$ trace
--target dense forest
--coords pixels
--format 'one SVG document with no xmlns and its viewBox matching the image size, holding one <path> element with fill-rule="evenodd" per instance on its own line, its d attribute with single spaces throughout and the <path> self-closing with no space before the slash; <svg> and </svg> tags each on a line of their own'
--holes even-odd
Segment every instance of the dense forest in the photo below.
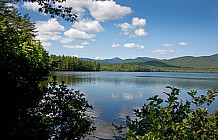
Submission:
<svg viewBox="0 0 218 140">
<path fill-rule="evenodd" d="M 91 61 L 83 60 L 79 58 L 72 56 L 63 56 L 65 55 L 61 56 L 51 55 L 48 57 L 50 58 L 51 68 L 53 71 L 99 71 L 100 69 L 100 63 L 94 62 L 96 61 Z"/>
</svg>

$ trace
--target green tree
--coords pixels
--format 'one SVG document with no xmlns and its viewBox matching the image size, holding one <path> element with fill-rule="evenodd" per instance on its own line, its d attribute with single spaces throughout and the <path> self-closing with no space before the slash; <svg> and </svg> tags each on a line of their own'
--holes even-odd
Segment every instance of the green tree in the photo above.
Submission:
<svg viewBox="0 0 218 140">
<path fill-rule="evenodd" d="M 0 104 L 0 110 L 1 114 L 0 127 L 1 137 L 9 139 L 18 139 L 45 140 L 54 138 L 57 139 L 72 139 L 84 137 L 95 129 L 92 125 L 91 117 L 86 114 L 88 110 L 92 108 L 85 99 L 83 94 L 77 91 L 70 91 L 63 83 L 58 87 L 56 82 L 54 80 L 48 88 L 47 82 L 50 68 L 49 58 L 48 54 L 42 46 L 40 41 L 35 40 L 34 24 L 29 21 L 29 16 L 26 14 L 22 16 L 15 7 L 11 7 L 7 6 L 5 1 L 1 1 L 0 4 L 0 74 L 1 72 L 0 81 L 0 88 L 3 92 Z"/>
<path fill-rule="evenodd" d="M 66 21 L 70 21 L 72 22 L 76 20 L 77 16 L 76 14 L 72 13 L 72 7 L 65 7 L 60 4 L 64 2 L 67 0 L 3 0 L 0 2 L 5 3 L 9 3 L 26 2 L 30 2 L 34 3 L 34 2 L 38 3 L 41 7 L 40 9 L 39 7 L 39 12 L 42 12 L 46 14 L 49 14 L 52 18 L 56 17 L 60 17 L 66 20 Z"/>
<path fill-rule="evenodd" d="M 38 135 L 41 134 L 40 130 L 43 126 L 38 117 L 33 116 L 29 112 L 29 108 L 33 108 L 37 106 L 39 101 L 43 95 L 42 89 L 39 87 L 46 78 L 49 72 L 49 59 L 47 52 L 43 48 L 39 42 L 33 40 L 34 34 L 32 31 L 32 25 L 28 20 L 26 16 L 21 16 L 15 8 L 6 6 L 5 3 L 0 2 L 0 7 L 0 71 L 1 75 L 0 82 L 0 89 L 4 91 L 1 99 L 0 106 L 0 111 L 2 115 L 0 122 L 0 131 L 2 135 L 8 138 L 13 138 L 17 139 L 28 138 L 38 139 L 44 137 L 44 135 Z"/>
<path fill-rule="evenodd" d="M 161 98 L 158 97 L 158 95 L 148 98 L 149 103 L 144 105 L 139 109 L 134 109 L 134 112 L 137 119 L 133 119 L 127 116 L 126 121 L 127 139 L 134 140 L 132 139 L 145 140 L 156 140 L 160 139 L 167 140 L 175 140 L 177 139 L 182 140 L 186 139 L 199 140 L 214 140 L 218 139 L 218 112 L 214 111 L 213 113 L 209 113 L 207 108 L 200 107 L 203 105 L 211 105 L 218 93 L 214 90 L 209 90 L 206 95 L 197 96 L 197 92 L 195 91 L 188 92 L 192 99 L 184 102 L 183 100 L 179 100 L 178 96 L 180 92 L 180 90 L 176 88 L 170 87 L 166 87 L 172 90 L 170 93 L 164 93 L 167 95 L 167 99 L 165 101 Z M 119 131 L 124 128 L 123 126 L 117 127 L 119 126 L 114 125 Z"/>
<path fill-rule="evenodd" d="M 52 70 L 67 71 L 99 71 L 100 69 L 100 63 L 95 62 L 91 61 L 83 60 L 79 58 L 72 56 L 74 57 L 68 56 L 61 55 L 63 56 L 50 55 L 50 62 L 52 66 Z"/>
<path fill-rule="evenodd" d="M 89 134 L 95 130 L 95 126 L 92 126 L 92 121 L 93 117 L 89 116 L 87 112 L 91 111 L 92 107 L 85 98 L 85 95 L 81 93 L 78 91 L 69 90 L 63 81 L 59 86 L 56 81 L 55 76 L 52 82 L 51 81 L 49 87 L 44 90 L 45 94 L 39 105 L 38 109 L 38 114 L 42 114 L 45 116 L 48 127 L 49 125 L 50 131 L 49 136 L 51 138 L 63 140 L 64 139 L 71 140 L 84 138 L 87 134 Z"/>
</svg>

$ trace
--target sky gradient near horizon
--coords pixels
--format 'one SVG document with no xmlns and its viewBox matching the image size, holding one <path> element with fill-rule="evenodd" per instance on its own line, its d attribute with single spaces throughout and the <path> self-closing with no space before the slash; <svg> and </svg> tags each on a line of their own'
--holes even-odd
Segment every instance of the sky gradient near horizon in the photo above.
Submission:
<svg viewBox="0 0 218 140">
<path fill-rule="evenodd" d="M 141 57 L 146 57 L 166 59 L 184 56 L 199 56 L 212 55 L 218 53 L 218 0 L 106 0 L 102 1 L 86 0 L 66 0 L 68 1 L 62 4 L 65 6 L 73 6 L 73 12 L 79 16 L 75 22 L 67 22 L 62 19 L 52 19 L 47 15 L 38 12 L 39 6 L 35 3 L 24 2 L 16 4 L 21 13 L 28 13 L 31 17 L 31 21 L 35 22 L 38 32 L 37 39 L 41 40 L 44 47 L 50 54 L 75 56 L 83 58 L 104 59 L 118 57 L 123 59 Z"/>
</svg>

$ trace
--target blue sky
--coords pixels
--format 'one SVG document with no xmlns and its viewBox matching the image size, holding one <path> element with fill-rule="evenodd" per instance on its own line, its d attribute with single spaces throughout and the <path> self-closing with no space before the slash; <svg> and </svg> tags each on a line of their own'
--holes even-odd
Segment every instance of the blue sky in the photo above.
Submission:
<svg viewBox="0 0 218 140">
<path fill-rule="evenodd" d="M 65 55 L 97 59 L 102 59 L 118 57 L 123 59 L 141 57 L 150 57 L 154 58 L 167 59 L 184 56 L 199 56 L 212 55 L 218 53 L 218 0 L 108 0 L 101 1 L 85 0 L 68 0 L 63 6 L 73 6 L 73 12 L 79 16 L 76 22 L 67 22 L 62 19 L 52 19 L 47 15 L 37 12 L 39 6 L 35 3 L 30 3 L 26 2 L 17 4 L 19 11 L 23 13 L 28 12 L 31 17 L 31 21 L 35 22 L 38 32 L 37 39 L 41 40 L 44 47 L 50 54 Z"/>
</svg>

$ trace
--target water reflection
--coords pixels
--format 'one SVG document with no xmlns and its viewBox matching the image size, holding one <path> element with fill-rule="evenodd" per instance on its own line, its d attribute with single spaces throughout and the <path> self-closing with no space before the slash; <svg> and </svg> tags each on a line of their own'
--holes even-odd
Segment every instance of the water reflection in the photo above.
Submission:
<svg viewBox="0 0 218 140">
<path fill-rule="evenodd" d="M 55 75 L 57 78 L 58 82 L 64 81 L 67 85 L 76 85 L 82 83 L 87 83 L 87 84 L 89 83 L 96 82 L 97 79 L 90 74 L 88 73 L 83 73 L 67 72 L 53 72 L 52 75 Z"/>
<path fill-rule="evenodd" d="M 217 74 L 198 74 L 202 76 L 197 77 L 197 74 L 195 74 L 194 73 L 192 78 L 190 74 L 185 74 L 183 75 L 187 77 L 182 77 L 181 73 L 177 73 L 174 75 L 175 73 L 170 73 L 170 75 L 166 73 L 156 73 L 157 75 L 166 74 L 163 76 L 153 76 L 155 73 L 151 73 L 150 76 L 143 76 L 143 73 L 134 73 L 123 75 L 119 75 L 109 72 L 109 74 L 103 72 L 103 75 L 102 73 L 94 72 L 55 72 L 52 74 L 56 75 L 59 81 L 65 81 L 66 84 L 71 85 L 75 85 L 83 83 L 83 84 L 104 83 L 116 86 L 121 86 L 126 85 L 124 86 L 132 85 L 136 86 L 138 88 L 142 88 L 146 86 L 148 87 L 156 85 L 168 85 L 176 87 L 183 89 L 183 88 L 188 89 L 205 89 L 218 88 L 218 83 L 217 85 L 218 78 Z M 204 84 L 207 83 L 209 84 Z"/>
<path fill-rule="evenodd" d="M 69 88 L 77 89 L 84 93 L 89 103 L 93 105 L 93 111 L 89 113 L 96 118 L 95 123 L 98 129 L 94 134 L 104 137 L 108 137 L 113 134 L 112 130 L 113 130 L 112 122 L 119 124 L 125 124 L 125 117 L 128 115 L 133 117 L 133 109 L 141 107 L 145 103 L 147 103 L 147 99 L 151 96 L 158 95 L 164 99 L 166 99 L 166 95 L 162 92 L 170 92 L 170 90 L 164 87 L 169 86 L 176 87 L 182 90 L 180 97 L 184 100 L 188 99 L 187 92 L 191 90 L 197 90 L 199 94 L 205 94 L 208 90 L 213 88 L 218 89 L 218 74 L 209 74 L 181 73 L 159 73 L 127 72 L 55 72 L 54 75 L 56 75 L 59 82 L 64 81 Z M 208 110 L 213 110 L 218 108 L 218 101 L 215 101 Z"/>
<path fill-rule="evenodd" d="M 142 93 L 137 94 L 133 93 L 124 93 L 123 96 L 124 100 L 134 100 L 140 98 L 142 98 L 143 97 Z"/>
<path fill-rule="evenodd" d="M 113 100 L 118 100 L 118 94 L 114 93 L 113 94 L 112 92 L 111 97 Z"/>
</svg>

